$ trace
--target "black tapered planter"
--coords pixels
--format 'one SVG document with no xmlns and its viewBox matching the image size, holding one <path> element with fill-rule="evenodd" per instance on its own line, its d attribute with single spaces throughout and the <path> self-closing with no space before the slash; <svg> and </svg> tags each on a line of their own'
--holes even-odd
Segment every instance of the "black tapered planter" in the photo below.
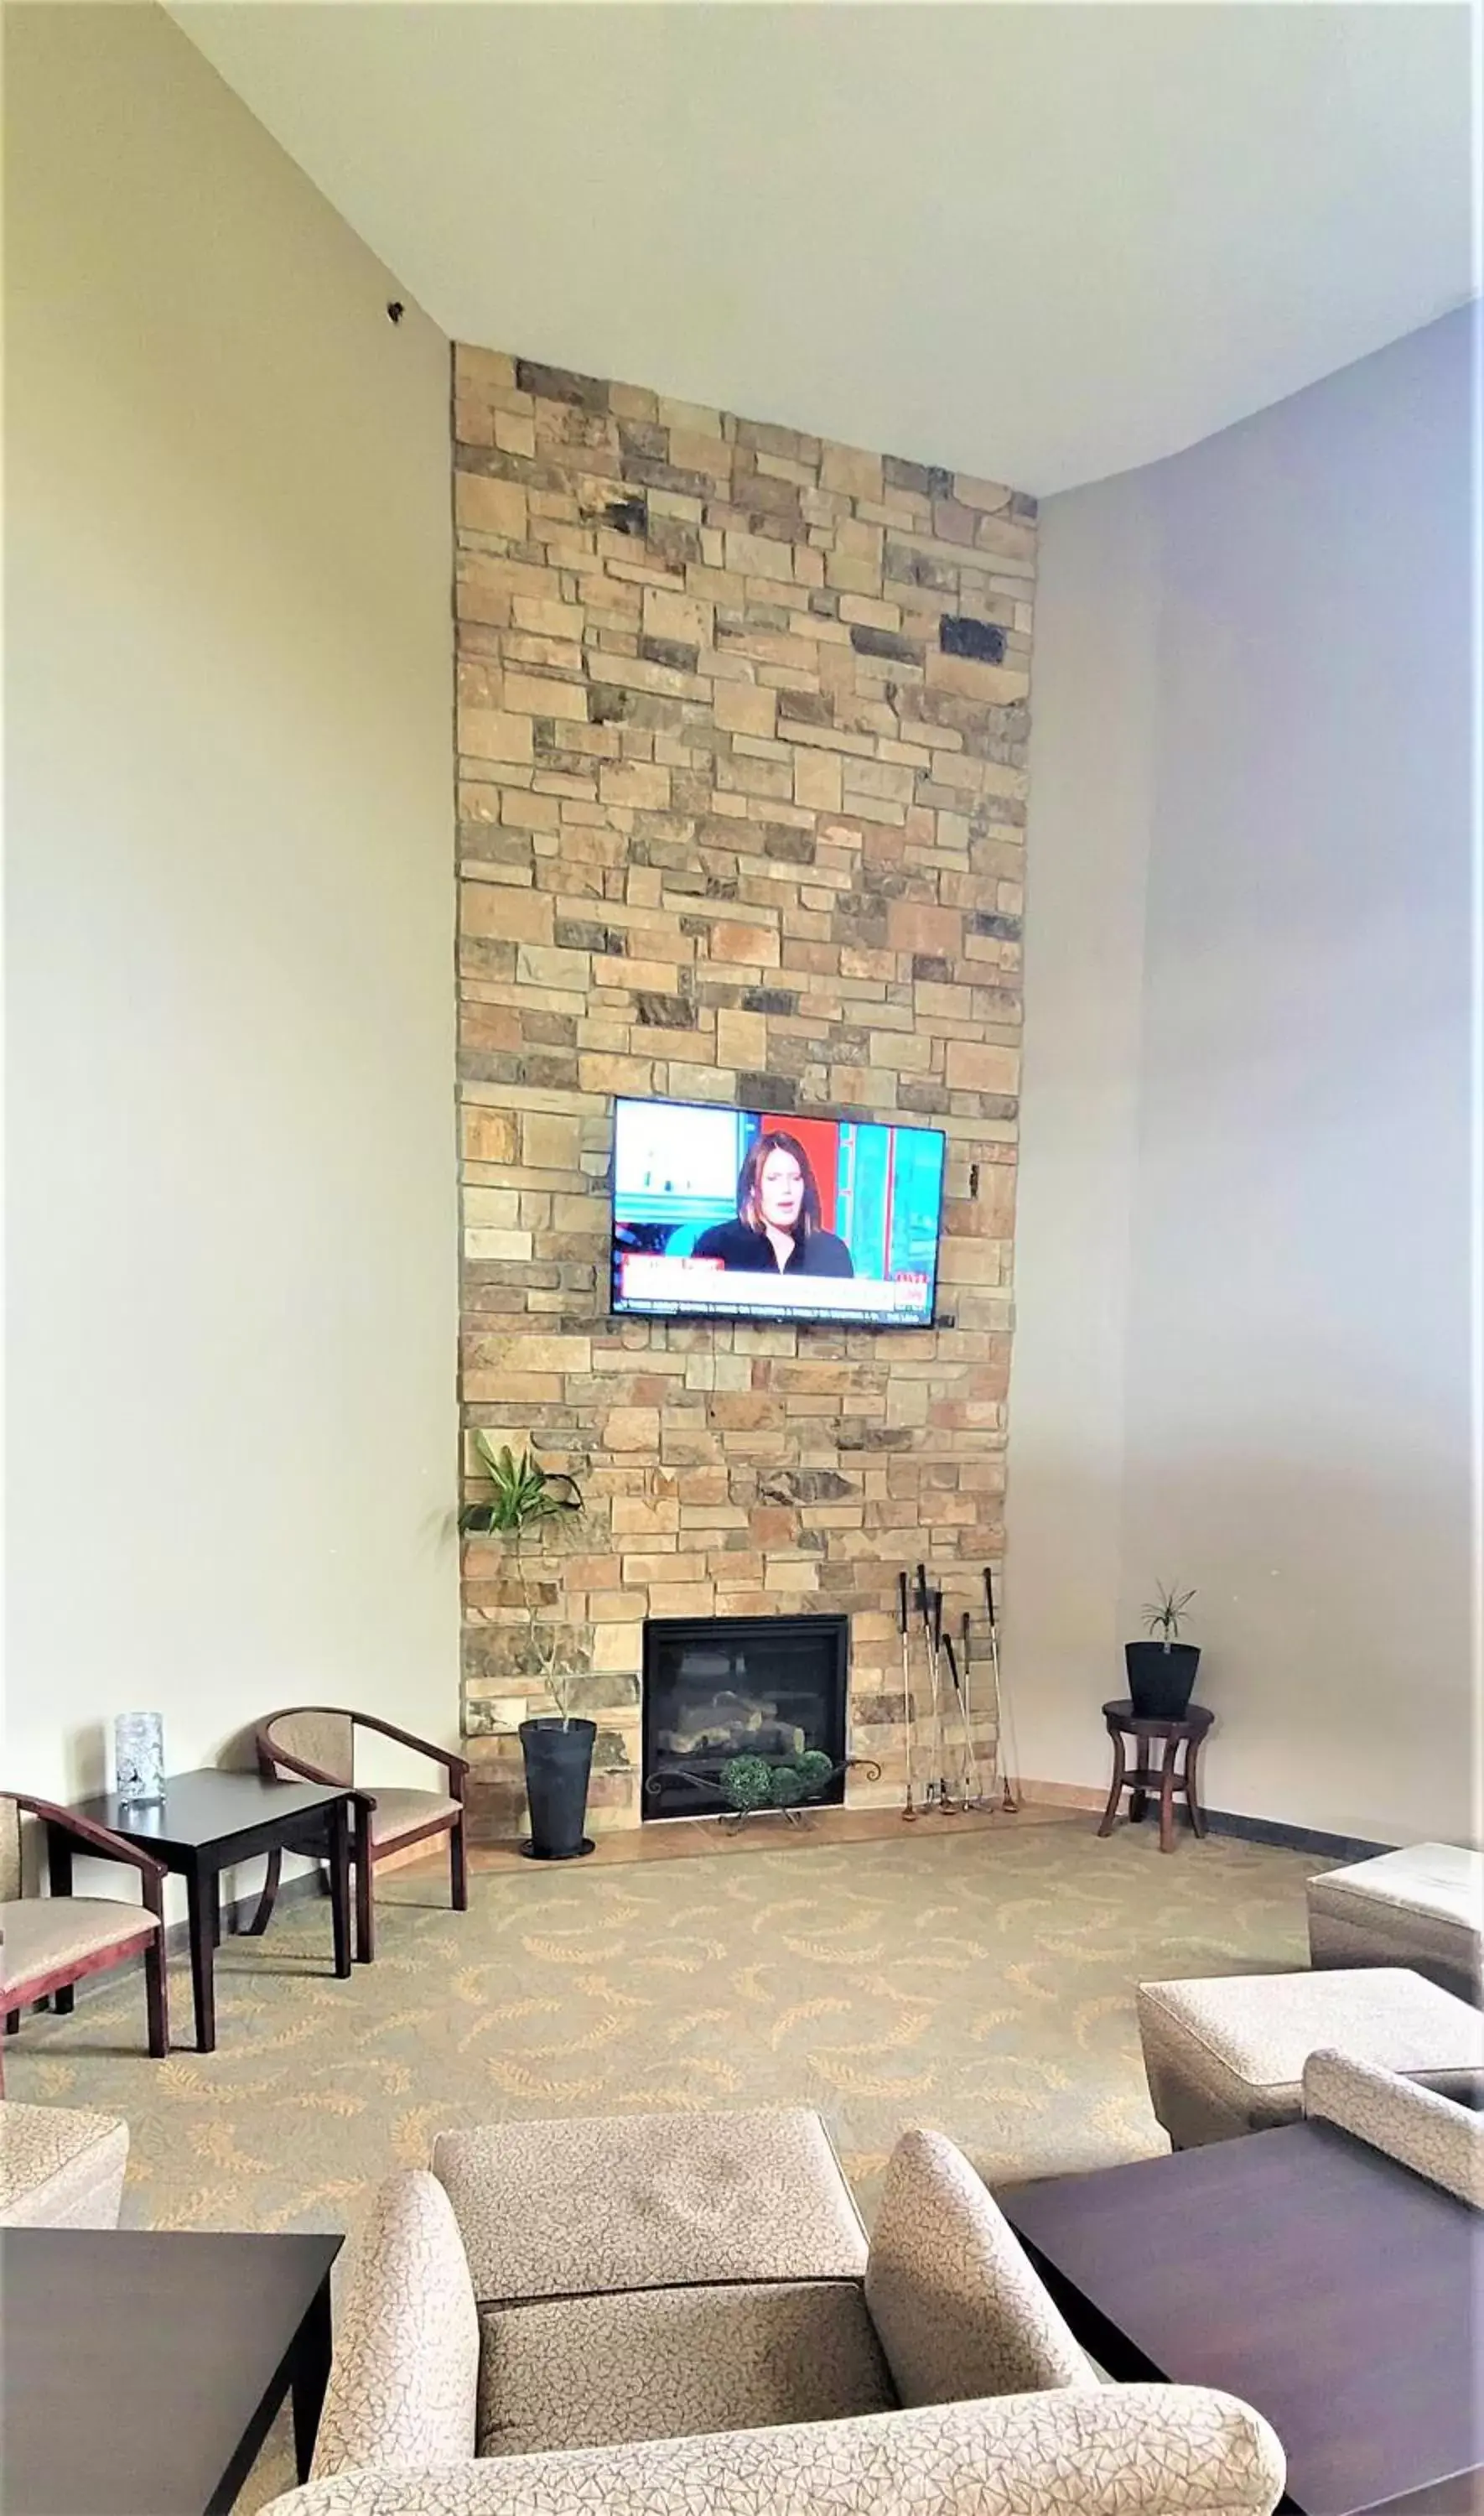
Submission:
<svg viewBox="0 0 1484 2516">
<path fill-rule="evenodd" d="M 583 1832 L 596 1728 L 592 1720 L 578 1718 L 564 1724 L 559 1716 L 538 1716 L 519 1724 L 531 1833 L 520 1849 L 533 1859 L 560 1861 L 577 1858 L 594 1851 L 594 1842 Z"/>
<path fill-rule="evenodd" d="M 1125 1644 L 1126 1666 L 1134 1717 L 1144 1719 L 1183 1719 L 1194 1687 L 1200 1656 L 1199 1647 L 1175 1642 L 1168 1650 L 1159 1641 L 1149 1640 Z"/>
</svg>

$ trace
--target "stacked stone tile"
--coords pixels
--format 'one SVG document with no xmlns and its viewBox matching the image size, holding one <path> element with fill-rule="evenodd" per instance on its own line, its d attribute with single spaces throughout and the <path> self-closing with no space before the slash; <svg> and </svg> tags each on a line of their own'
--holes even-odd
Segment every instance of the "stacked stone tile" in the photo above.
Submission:
<svg viewBox="0 0 1484 2516">
<path fill-rule="evenodd" d="M 579 1707 L 598 1723 L 593 1823 L 639 1822 L 640 1634 L 644 1616 L 844 1610 L 851 1615 L 853 1749 L 881 1759 L 882 1782 L 851 1784 L 856 1803 L 899 1799 L 903 1773 L 895 1572 L 925 1553 L 947 1579 L 950 1614 L 982 1602 L 978 1567 L 1001 1556 L 1021 1000 L 1021 912 L 1035 503 L 998 485 L 477 349 L 455 352 L 464 1421 L 579 1472 L 589 1504 L 580 1529 L 522 1573 L 562 1627 Z M 933 1123 L 948 1133 L 938 1325 L 932 1333 L 647 1322 L 608 1316 L 608 1182 L 615 1093 Z M 539 1707 L 518 1581 L 498 1541 L 466 1544 L 464 1704 L 483 1831 L 509 1831 L 520 1807 L 515 1722 Z"/>
</svg>

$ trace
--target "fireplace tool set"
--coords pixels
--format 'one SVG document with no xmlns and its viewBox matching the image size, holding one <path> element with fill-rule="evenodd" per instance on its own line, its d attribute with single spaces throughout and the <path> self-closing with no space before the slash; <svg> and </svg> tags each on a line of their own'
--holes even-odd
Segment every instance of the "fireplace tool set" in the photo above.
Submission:
<svg viewBox="0 0 1484 2516">
<path fill-rule="evenodd" d="M 991 1568 L 983 1568 L 988 1644 L 989 1694 L 995 1740 L 986 1783 L 974 1746 L 972 1620 L 969 1609 L 962 1612 L 959 1647 L 944 1623 L 944 1593 L 930 1585 L 925 1564 L 917 1565 L 914 1585 L 905 1571 L 898 1573 L 900 1641 L 907 1768 L 903 1819 L 910 1822 L 922 1815 L 992 1808 L 1013 1811 L 1022 1803 L 1006 1762 L 1008 1706 L 1001 1672 L 998 1623 Z M 919 1761 L 913 1658 L 914 1616 L 909 1605 L 909 1587 L 913 1588 L 916 1618 L 926 1658 L 928 1685 L 928 1782 L 919 1793 L 916 1781 Z"/>
</svg>

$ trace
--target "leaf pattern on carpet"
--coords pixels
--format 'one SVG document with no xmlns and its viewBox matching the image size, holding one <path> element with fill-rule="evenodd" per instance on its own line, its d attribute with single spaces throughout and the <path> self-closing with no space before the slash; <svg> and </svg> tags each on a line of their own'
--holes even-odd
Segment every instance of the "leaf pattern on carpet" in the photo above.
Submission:
<svg viewBox="0 0 1484 2516">
<path fill-rule="evenodd" d="M 227 1937 L 218 1958 L 219 2051 L 193 2053 L 186 1967 L 172 1967 L 176 2048 L 163 2064 L 144 2054 L 142 1986 L 119 1974 L 81 1987 L 72 2017 L 29 2016 L 6 2052 L 12 2093 L 121 2114 L 132 2127 L 125 2222 L 164 2227 L 339 2228 L 353 2224 L 368 2188 L 399 2162 L 425 2162 L 437 2130 L 503 2118 L 737 2105 L 815 2105 L 826 2117 L 867 2210 L 898 2130 L 928 2120 L 957 2142 L 992 2181 L 1083 2168 L 1162 2149 L 1144 2089 L 1133 2002 L 1138 1979 L 1292 1968 L 1306 1962 L 1303 1885 L 1313 1859 L 1216 1836 L 1161 1857 L 1152 1829 L 1126 1828 L 1102 1842 L 1087 1822 L 1028 1820 L 979 1833 L 935 1836 L 925 1824 L 890 1838 L 638 1864 L 619 1871 L 475 1872 L 468 1914 L 449 1912 L 442 1874 L 394 1873 L 378 1888 L 378 1961 L 335 1982 L 319 1900 L 282 1907 L 263 1940 Z"/>
</svg>

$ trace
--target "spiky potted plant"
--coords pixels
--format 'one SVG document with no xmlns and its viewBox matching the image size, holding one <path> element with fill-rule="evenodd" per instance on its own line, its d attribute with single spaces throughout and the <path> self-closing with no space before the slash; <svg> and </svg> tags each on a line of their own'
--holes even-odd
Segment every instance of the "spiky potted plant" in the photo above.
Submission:
<svg viewBox="0 0 1484 2516">
<path fill-rule="evenodd" d="M 509 1540 L 526 1617 L 527 1664 L 556 1707 L 555 1713 L 530 1716 L 519 1725 L 531 1837 L 521 1847 L 532 1859 L 564 1861 L 593 1852 L 584 1825 L 596 1732 L 595 1722 L 571 1715 L 573 1671 L 562 1663 L 559 1624 L 542 1615 L 540 1599 L 532 1592 L 526 1570 L 530 1539 L 583 1510 L 582 1494 L 573 1477 L 542 1467 L 530 1443 L 517 1459 L 508 1445 L 497 1448 L 482 1430 L 474 1436 L 486 1496 L 464 1505 L 459 1524 L 466 1533 L 498 1534 Z"/>
<path fill-rule="evenodd" d="M 1125 1653 L 1130 1695 L 1134 1718 L 1169 1720 L 1183 1719 L 1193 1691 L 1201 1650 L 1177 1639 L 1195 1590 L 1159 1585 L 1155 1602 L 1146 1605 L 1140 1614 L 1149 1639 L 1126 1644 Z"/>
</svg>

